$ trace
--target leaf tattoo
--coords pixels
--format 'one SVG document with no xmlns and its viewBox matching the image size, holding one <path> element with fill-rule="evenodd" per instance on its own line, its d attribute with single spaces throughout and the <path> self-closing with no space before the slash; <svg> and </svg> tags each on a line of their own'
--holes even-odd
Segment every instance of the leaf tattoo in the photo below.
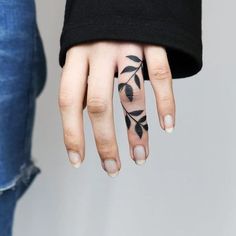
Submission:
<svg viewBox="0 0 236 236">
<path fill-rule="evenodd" d="M 129 129 L 131 124 L 131 123 L 130 119 L 128 115 L 125 115 L 125 119 L 127 128 Z"/>
<path fill-rule="evenodd" d="M 134 61 L 135 62 L 141 62 L 141 58 L 140 60 L 137 56 L 131 55 L 130 55 L 126 56 L 126 57 Z"/>
<path fill-rule="evenodd" d="M 129 113 L 130 114 L 133 116 L 137 116 L 140 115 L 143 111 L 144 110 L 136 110 Z"/>
<path fill-rule="evenodd" d="M 130 102 L 134 101 L 133 100 L 133 90 L 131 93 L 130 85 L 128 84 L 131 79 L 134 78 L 135 83 L 140 90 L 141 88 L 141 84 L 139 76 L 138 77 L 137 73 L 141 67 L 141 71 L 143 68 L 143 62 L 141 59 L 134 55 L 127 55 L 129 56 L 125 56 L 134 62 L 136 63 L 140 63 L 137 67 L 133 66 L 127 66 L 122 70 L 120 74 L 128 73 L 133 72 L 134 72 L 130 77 L 125 83 L 120 83 L 118 86 L 118 91 L 121 92 L 125 87 L 125 93 Z"/>
<path fill-rule="evenodd" d="M 129 73 L 133 72 L 132 74 L 125 83 L 120 83 L 118 86 L 118 91 L 121 93 L 124 88 L 125 95 L 131 103 L 133 100 L 133 94 L 134 96 L 133 88 L 129 83 L 129 81 L 133 78 L 136 85 L 140 90 L 141 88 L 141 84 L 139 76 L 138 77 L 137 72 L 141 69 L 143 74 L 143 61 L 138 57 L 134 55 L 129 55 L 125 57 L 129 58 L 132 61 L 140 64 L 136 67 L 131 65 L 127 66 L 122 70 L 120 74 Z M 126 125 L 128 130 L 131 129 L 132 120 L 135 124 L 134 126 L 134 130 L 139 137 L 141 139 L 143 135 L 144 131 L 148 131 L 148 129 L 147 118 L 145 114 L 144 115 L 141 114 L 145 111 L 143 110 L 136 110 L 129 112 L 126 109 L 122 103 L 121 103 L 123 108 L 125 112 L 125 119 Z M 143 115 L 138 119 L 135 117 L 141 116 L 139 115 Z"/>
<path fill-rule="evenodd" d="M 129 100 L 130 101 L 132 102 L 133 98 L 133 90 L 132 86 L 131 86 L 128 84 L 126 84 L 125 89 L 125 93 L 127 97 Z"/>
<path fill-rule="evenodd" d="M 149 129 L 148 124 L 144 124 L 146 125 L 143 125 L 143 128 L 147 131 L 148 131 L 148 127 Z"/>
<path fill-rule="evenodd" d="M 120 83 L 118 86 L 119 93 L 121 91 L 126 84 L 124 83 Z"/>
<path fill-rule="evenodd" d="M 124 68 L 120 74 L 122 74 L 128 72 L 132 72 L 136 70 L 137 70 L 137 68 L 133 66 L 128 66 Z"/>
<path fill-rule="evenodd" d="M 140 121 L 138 122 L 142 123 L 146 121 L 146 115 L 144 116 L 138 120 Z"/>
<path fill-rule="evenodd" d="M 135 130 L 139 137 L 142 138 L 143 132 L 142 128 L 138 122 L 135 126 Z"/>
<path fill-rule="evenodd" d="M 143 135 L 143 131 L 145 130 L 148 131 L 148 123 L 144 124 L 145 121 L 146 123 L 146 115 L 142 116 L 139 120 L 137 120 L 133 117 L 141 115 L 144 111 L 145 110 L 137 110 L 130 112 L 128 112 L 122 104 L 122 106 L 126 114 L 125 116 L 125 120 L 128 131 L 129 130 L 131 126 L 131 121 L 132 119 L 135 123 L 135 125 L 134 129 L 137 134 L 139 137 L 141 139 Z"/>
<path fill-rule="evenodd" d="M 137 74 L 136 73 L 134 78 L 135 82 L 139 89 L 141 88 L 140 81 L 140 80 Z"/>
</svg>

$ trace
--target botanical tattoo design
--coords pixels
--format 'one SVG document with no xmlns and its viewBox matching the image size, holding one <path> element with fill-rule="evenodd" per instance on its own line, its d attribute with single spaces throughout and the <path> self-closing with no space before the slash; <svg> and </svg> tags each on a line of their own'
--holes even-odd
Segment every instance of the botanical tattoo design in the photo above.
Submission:
<svg viewBox="0 0 236 236">
<path fill-rule="evenodd" d="M 128 84 L 131 79 L 134 78 L 134 80 L 139 89 L 141 89 L 140 79 L 136 72 L 140 71 L 138 70 L 143 67 L 143 61 L 136 56 L 132 55 L 128 55 L 130 56 L 126 56 L 126 57 L 139 64 L 137 67 L 131 66 L 127 66 L 122 70 L 120 74 L 126 73 L 129 72 L 133 72 L 131 76 L 129 78 L 125 83 L 120 83 L 118 87 L 119 92 L 120 92 L 124 89 L 123 88 L 125 89 L 125 93 L 128 99 L 132 102 L 133 100 L 133 90 L 132 86 Z"/>
<path fill-rule="evenodd" d="M 134 81 L 136 85 L 139 89 L 141 89 L 141 85 L 139 75 L 138 77 L 137 72 L 141 69 L 143 72 L 143 61 L 136 56 L 132 55 L 127 55 L 129 56 L 125 56 L 134 62 L 139 63 L 136 67 L 134 66 L 127 66 L 122 70 L 120 74 L 133 72 L 126 82 L 125 83 L 121 83 L 117 86 L 120 93 L 124 89 L 126 96 L 131 103 L 133 100 L 133 89 L 131 85 L 129 83 L 131 79 L 134 79 Z M 133 120 L 135 124 L 135 125 L 134 129 L 141 140 L 143 133 L 144 130 L 148 131 L 148 125 L 146 122 L 146 115 L 144 114 L 141 118 L 137 119 L 137 116 L 141 115 L 144 111 L 145 110 L 136 110 L 129 112 L 127 110 L 121 102 L 123 108 L 125 112 L 125 119 L 126 125 L 128 129 L 129 130 L 131 126 L 131 120 Z"/>
</svg>

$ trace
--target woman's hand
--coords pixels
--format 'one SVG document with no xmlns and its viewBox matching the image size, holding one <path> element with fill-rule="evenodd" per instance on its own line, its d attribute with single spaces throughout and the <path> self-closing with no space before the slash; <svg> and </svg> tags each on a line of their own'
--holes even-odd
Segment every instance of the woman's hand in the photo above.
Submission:
<svg viewBox="0 0 236 236">
<path fill-rule="evenodd" d="M 88 43 L 79 45 L 72 48 L 67 52 L 66 61 L 62 75 L 59 97 L 59 104 L 62 117 L 64 133 L 64 140 L 68 153 L 70 162 L 76 167 L 79 167 L 84 159 L 85 153 L 84 128 L 83 125 L 83 109 L 87 106 L 88 113 L 91 120 L 97 148 L 101 161 L 103 169 L 111 176 L 116 176 L 121 168 L 121 166 L 115 132 L 112 101 L 113 97 L 114 73 L 118 70 L 119 80 L 118 89 L 128 131 L 128 136 L 131 158 L 138 164 L 143 164 L 149 154 L 148 141 L 148 126 L 146 116 L 144 83 L 142 71 L 143 58 L 146 59 L 150 81 L 154 90 L 158 114 L 161 127 L 169 133 L 173 130 L 175 123 L 175 104 L 172 86 L 172 78 L 166 52 L 163 47 L 126 42 L 110 41 L 98 41 L 100 42 Z"/>
</svg>

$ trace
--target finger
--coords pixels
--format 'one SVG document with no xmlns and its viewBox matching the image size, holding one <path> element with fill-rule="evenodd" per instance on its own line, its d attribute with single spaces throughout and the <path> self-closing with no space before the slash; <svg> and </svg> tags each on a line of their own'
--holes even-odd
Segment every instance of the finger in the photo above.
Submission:
<svg viewBox="0 0 236 236">
<path fill-rule="evenodd" d="M 172 132 L 175 125 L 175 102 L 173 93 L 172 82 L 172 77 L 170 68 L 167 56 L 166 51 L 163 47 L 155 46 L 145 46 L 144 49 L 145 58 L 147 63 L 148 71 L 151 83 L 155 94 L 159 119 L 161 127 L 168 133 Z"/>
<path fill-rule="evenodd" d="M 104 58 L 104 50 L 103 45 L 99 45 L 98 49 L 94 50 L 92 49 L 93 53 L 89 61 L 90 68 L 88 82 L 87 107 L 88 112 L 92 125 L 97 148 L 99 155 L 101 159 L 101 163 L 103 168 L 109 175 L 113 177 L 117 175 L 121 167 L 116 137 L 115 133 L 113 111 L 113 106 L 112 102 L 113 98 L 114 77 L 115 65 L 115 58 L 112 58 L 115 53 L 111 53 L 111 50 Z M 106 47 L 104 48 L 109 51 Z"/>
<path fill-rule="evenodd" d="M 144 83 L 142 71 L 143 61 L 143 53 L 142 49 L 139 45 L 131 44 L 124 44 L 119 51 L 120 51 L 118 61 L 119 83 L 118 88 L 122 107 L 124 113 L 130 150 L 130 154 L 132 159 L 139 165 L 144 164 L 148 155 L 148 126 L 146 117 L 145 96 Z"/>
<path fill-rule="evenodd" d="M 66 63 L 63 69 L 61 80 L 59 95 L 59 105 L 62 119 L 64 138 L 64 142 L 68 153 L 69 159 L 72 165 L 77 168 L 81 165 L 82 161 L 84 160 L 85 150 L 83 123 L 83 103 L 85 92 L 87 80 L 88 68 L 88 60 L 85 52 L 79 46 L 68 51 L 66 59 Z"/>
</svg>

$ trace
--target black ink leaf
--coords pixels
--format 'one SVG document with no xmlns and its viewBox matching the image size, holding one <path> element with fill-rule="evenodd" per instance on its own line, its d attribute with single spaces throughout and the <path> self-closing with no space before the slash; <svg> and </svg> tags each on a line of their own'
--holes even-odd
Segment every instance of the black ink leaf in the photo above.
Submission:
<svg viewBox="0 0 236 236">
<path fill-rule="evenodd" d="M 131 112 L 128 114 L 135 116 L 141 115 L 140 114 L 144 111 L 142 110 L 136 110 Z"/>
<path fill-rule="evenodd" d="M 140 119 L 138 122 L 141 123 L 146 121 L 146 115 L 141 118 Z"/>
<path fill-rule="evenodd" d="M 147 132 L 148 130 L 148 124 L 144 124 L 146 125 L 143 125 L 143 127 Z"/>
<path fill-rule="evenodd" d="M 132 55 L 128 55 L 127 57 L 132 60 L 136 62 L 141 62 L 141 60 L 136 56 Z"/>
<path fill-rule="evenodd" d="M 140 138 L 141 140 L 143 133 L 143 131 L 141 126 L 137 123 L 135 126 L 135 130 L 138 135 Z"/>
<path fill-rule="evenodd" d="M 144 78 L 145 73 L 145 69 L 143 64 L 142 63 L 141 69 L 143 77 Z"/>
<path fill-rule="evenodd" d="M 125 85 L 125 83 L 120 83 L 118 86 L 118 91 L 121 91 Z"/>
<path fill-rule="evenodd" d="M 130 128 L 131 122 L 128 116 L 129 115 L 125 115 L 125 119 L 126 125 L 128 129 Z"/>
<path fill-rule="evenodd" d="M 126 84 L 125 89 L 125 93 L 127 97 L 129 100 L 130 101 L 134 100 L 133 99 L 133 88 L 128 84 Z"/>
<path fill-rule="evenodd" d="M 141 88 L 140 84 L 140 80 L 137 74 L 135 74 L 135 78 L 134 79 L 136 84 L 139 88 L 140 89 Z"/>
<path fill-rule="evenodd" d="M 135 71 L 137 68 L 133 66 L 128 66 L 123 69 L 123 70 L 120 74 L 124 73 L 129 72 Z"/>
</svg>

